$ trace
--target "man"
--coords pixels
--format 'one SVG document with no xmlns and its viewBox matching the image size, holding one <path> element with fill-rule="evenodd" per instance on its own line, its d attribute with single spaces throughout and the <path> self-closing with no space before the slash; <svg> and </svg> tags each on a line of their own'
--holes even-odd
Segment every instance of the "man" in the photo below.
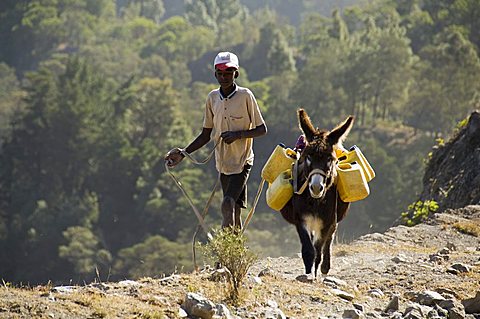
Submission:
<svg viewBox="0 0 480 319">
<path fill-rule="evenodd" d="M 185 152 L 189 154 L 202 147 L 210 141 L 213 130 L 214 135 L 214 141 L 219 143 L 215 150 L 216 168 L 221 174 L 220 178 L 223 192 L 222 209 L 223 220 L 222 227 L 234 226 L 241 228 L 241 209 L 246 208 L 247 200 L 247 182 L 254 158 L 253 147 L 253 138 L 265 135 L 268 131 L 253 93 L 248 88 L 240 87 L 234 81 L 239 75 L 239 64 L 238 57 L 230 52 L 221 52 L 214 58 L 215 77 L 220 85 L 218 89 L 213 90 L 207 95 L 204 117 L 203 128 L 200 134 L 185 148 Z M 165 157 L 168 166 L 173 167 L 180 163 L 184 156 L 179 148 L 174 148 Z"/>
</svg>

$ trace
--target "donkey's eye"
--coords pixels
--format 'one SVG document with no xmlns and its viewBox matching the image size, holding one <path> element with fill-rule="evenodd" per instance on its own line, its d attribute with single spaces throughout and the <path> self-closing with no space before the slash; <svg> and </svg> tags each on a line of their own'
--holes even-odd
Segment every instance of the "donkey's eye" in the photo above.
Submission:
<svg viewBox="0 0 480 319">
<path fill-rule="evenodd" d="M 309 156 L 307 156 L 305 160 L 306 165 L 309 166 L 311 165 L 311 160 Z"/>
</svg>

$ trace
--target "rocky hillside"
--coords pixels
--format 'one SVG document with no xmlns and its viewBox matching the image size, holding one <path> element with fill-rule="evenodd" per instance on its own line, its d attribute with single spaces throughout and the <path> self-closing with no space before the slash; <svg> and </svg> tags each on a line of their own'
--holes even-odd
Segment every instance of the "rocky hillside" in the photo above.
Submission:
<svg viewBox="0 0 480 319">
<path fill-rule="evenodd" d="M 299 256 L 266 259 L 255 264 L 250 270 L 241 293 L 241 302 L 237 307 L 226 302 L 222 271 L 205 269 L 196 274 L 174 274 L 160 279 L 146 278 L 136 281 L 127 280 L 119 282 L 94 283 L 81 286 L 48 286 L 15 288 L 4 282 L 0 289 L 0 318 L 197 318 L 204 318 L 480 318 L 480 206 L 469 206 L 434 215 L 428 222 L 411 227 L 401 226 L 393 227 L 383 234 L 377 233 L 367 235 L 347 245 L 335 244 L 331 273 L 327 276 L 312 280 L 303 276 L 303 263 Z"/>
</svg>

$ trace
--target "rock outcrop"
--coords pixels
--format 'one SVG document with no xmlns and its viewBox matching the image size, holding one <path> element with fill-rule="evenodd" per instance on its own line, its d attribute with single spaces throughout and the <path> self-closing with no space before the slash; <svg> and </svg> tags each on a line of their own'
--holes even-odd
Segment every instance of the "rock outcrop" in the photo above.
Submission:
<svg viewBox="0 0 480 319">
<path fill-rule="evenodd" d="M 454 137 L 444 145 L 437 145 L 433 152 L 430 160 L 426 169 L 423 181 L 423 190 L 420 196 L 420 201 L 435 200 L 439 205 L 439 212 L 449 208 L 460 208 L 469 205 L 480 204 L 480 113 L 476 110 L 470 116 L 466 125 L 458 131 Z"/>
</svg>

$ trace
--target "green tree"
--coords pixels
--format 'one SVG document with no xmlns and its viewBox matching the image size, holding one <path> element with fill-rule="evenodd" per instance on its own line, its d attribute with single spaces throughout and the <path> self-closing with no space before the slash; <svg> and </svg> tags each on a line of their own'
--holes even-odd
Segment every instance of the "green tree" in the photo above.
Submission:
<svg viewBox="0 0 480 319">
<path fill-rule="evenodd" d="M 203 26 L 213 31 L 216 38 L 215 44 L 224 47 L 229 47 L 236 44 L 241 43 L 243 39 L 243 26 L 242 22 L 246 20 L 248 16 L 248 11 L 245 6 L 243 6 L 239 0 L 185 0 L 185 15 L 187 20 L 194 26 Z M 232 36 L 232 30 L 236 30 L 234 32 L 235 36 Z"/>
<path fill-rule="evenodd" d="M 190 245 L 184 245 L 176 243 L 157 235 L 146 238 L 145 241 L 139 243 L 131 247 L 123 249 L 119 252 L 119 256 L 113 269 L 114 274 L 124 276 L 135 279 L 141 278 L 146 276 L 155 277 L 160 277 L 165 274 L 169 275 L 178 271 L 184 271 L 193 269 L 188 253 Z"/>
<path fill-rule="evenodd" d="M 98 239 L 88 227 L 76 226 L 71 226 L 62 232 L 67 244 L 59 246 L 59 256 L 74 265 L 74 272 L 83 278 L 90 280 L 109 271 L 108 267 L 112 259 L 111 255 L 107 250 L 102 249 Z M 104 279 L 108 280 L 108 277 Z"/>
<path fill-rule="evenodd" d="M 131 15 L 143 17 L 153 20 L 154 22 L 158 24 L 165 13 L 165 10 L 163 0 L 127 0 L 126 6 L 122 10 L 124 15 Z"/>
<path fill-rule="evenodd" d="M 338 9 L 335 9 L 332 14 L 333 18 L 333 24 L 331 29 L 330 30 L 330 37 L 335 38 L 341 41 L 346 41 L 348 38 L 349 34 L 347 26 L 340 13 Z"/>
<path fill-rule="evenodd" d="M 269 76 L 282 74 L 282 72 L 293 71 L 295 70 L 295 63 L 293 55 L 293 51 L 288 42 L 286 37 L 274 22 L 267 22 L 260 30 L 260 37 L 258 42 L 253 49 L 250 59 L 247 59 L 247 63 L 251 71 L 249 75 L 251 80 L 259 80 Z"/>
<path fill-rule="evenodd" d="M 17 117 L 22 110 L 22 99 L 24 96 L 24 91 L 20 88 L 20 84 L 15 74 L 15 70 L 9 67 L 4 63 L 0 63 L 0 141 L 7 139 L 13 124 L 14 117 Z"/>
<path fill-rule="evenodd" d="M 67 267 L 58 259 L 57 247 L 63 239 L 60 233 L 68 227 L 75 225 L 87 225 L 95 220 L 96 216 L 95 212 L 88 203 L 88 182 L 91 175 L 91 160 L 94 153 L 97 130 L 102 111 L 97 107 L 105 97 L 105 88 L 100 77 L 94 75 L 92 69 L 77 59 L 73 59 L 69 62 L 63 75 L 57 77 L 45 68 L 30 75 L 25 115 L 19 119 L 19 124 L 12 132 L 11 137 L 2 147 L 2 166 L 0 187 L 2 200 L 2 210 L 6 212 L 9 231 L 5 242 L 8 262 L 1 268 L 8 278 L 37 281 L 55 274 L 59 279 L 70 274 Z"/>
<path fill-rule="evenodd" d="M 476 47 L 455 28 L 450 28 L 441 33 L 436 39 L 434 45 L 427 46 L 420 52 L 420 56 L 424 62 L 420 66 L 417 81 L 417 90 L 413 92 L 408 105 L 408 121 L 417 128 L 431 132 L 447 134 L 455 123 L 467 116 L 470 110 L 474 108 L 478 100 L 478 92 L 480 88 L 480 60 L 476 52 Z"/>
</svg>

